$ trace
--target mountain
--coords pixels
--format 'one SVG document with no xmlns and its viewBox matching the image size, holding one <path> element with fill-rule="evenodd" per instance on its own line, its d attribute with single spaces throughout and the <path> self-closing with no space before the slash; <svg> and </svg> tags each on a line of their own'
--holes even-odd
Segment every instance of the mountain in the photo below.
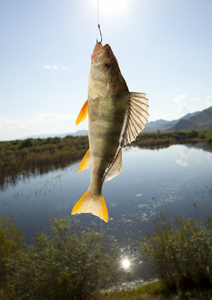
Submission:
<svg viewBox="0 0 212 300">
<path fill-rule="evenodd" d="M 181 118 L 174 126 L 169 129 L 169 131 L 190 130 L 191 130 L 211 129 L 212 129 L 212 106 L 194 115 L 187 119 Z"/>
<path fill-rule="evenodd" d="M 169 121 L 163 120 L 159 120 L 147 123 L 147 125 L 144 131 L 145 132 L 156 132 L 157 130 L 164 131 L 176 131 L 191 130 L 212 129 L 212 106 L 204 110 L 187 114 L 181 118 L 177 120 Z"/>
</svg>

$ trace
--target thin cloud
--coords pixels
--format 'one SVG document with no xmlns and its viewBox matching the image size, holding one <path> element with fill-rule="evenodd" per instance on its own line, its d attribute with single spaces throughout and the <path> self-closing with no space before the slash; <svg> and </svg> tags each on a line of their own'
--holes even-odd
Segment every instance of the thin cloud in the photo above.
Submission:
<svg viewBox="0 0 212 300">
<path fill-rule="evenodd" d="M 53 121 L 68 121 L 75 120 L 76 116 L 71 115 L 55 114 L 43 113 L 42 113 L 35 115 L 33 118 L 33 122 L 40 121 L 52 120 Z"/>
<path fill-rule="evenodd" d="M 74 129 L 76 116 L 74 115 L 53 114 L 45 113 L 41 113 L 30 117 L 25 117 L 19 118 L 21 117 L 11 118 L 0 118 L 0 140 L 16 139 L 23 136 L 44 133 L 49 133 L 53 132 L 58 133 L 69 131 Z"/>
<path fill-rule="evenodd" d="M 22 127 L 25 123 L 25 126 L 28 126 L 29 124 L 33 125 L 37 124 L 38 120 L 40 122 L 51 121 L 55 122 L 60 121 L 71 121 L 75 120 L 76 116 L 71 115 L 55 114 L 41 113 L 31 117 L 15 118 L 0 118 L 0 120 L 1 128 L 5 126 L 17 126 Z"/>
<path fill-rule="evenodd" d="M 189 106 L 188 105 L 186 100 L 187 100 L 188 95 L 184 94 L 182 94 L 178 96 L 174 99 L 175 104 L 176 103 L 178 103 L 178 108 L 177 112 L 178 116 L 181 116 L 187 113 L 191 112 L 191 110 Z"/>
<path fill-rule="evenodd" d="M 206 100 L 206 103 L 208 107 L 212 106 L 212 96 L 208 96 Z"/>
<path fill-rule="evenodd" d="M 67 70 L 67 67 L 63 66 L 53 65 L 43 65 L 42 68 L 48 70 L 50 70 L 63 71 Z"/>
</svg>

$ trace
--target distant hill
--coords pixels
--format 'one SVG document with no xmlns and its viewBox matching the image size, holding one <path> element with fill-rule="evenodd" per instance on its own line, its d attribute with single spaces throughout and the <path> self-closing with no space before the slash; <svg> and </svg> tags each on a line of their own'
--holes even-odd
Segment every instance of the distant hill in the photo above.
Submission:
<svg viewBox="0 0 212 300">
<path fill-rule="evenodd" d="M 212 129 L 212 106 L 202 111 L 188 114 L 177 120 L 169 121 L 163 120 L 159 120 L 147 123 L 147 125 L 144 131 L 145 132 L 156 132 L 157 130 L 164 131 L 178 131 L 191 130 Z"/>
<path fill-rule="evenodd" d="M 63 138 L 69 135 L 76 136 L 84 136 L 88 135 L 88 131 L 86 130 L 81 130 L 77 131 L 73 133 L 70 132 L 58 134 L 39 134 L 30 136 L 22 137 L 24 138 L 20 138 L 18 139 L 23 140 L 29 138 L 34 138 L 34 139 L 38 138 L 45 139 L 51 137 L 51 138 L 55 137 L 59 137 Z"/>
<path fill-rule="evenodd" d="M 177 120 L 169 121 L 161 119 L 156 121 L 150 122 L 149 121 L 146 125 L 146 129 L 145 127 L 144 132 L 156 132 L 158 130 L 163 131 L 167 131 L 167 129 L 168 129 L 172 126 L 177 125 L 175 124 L 179 121 Z"/>
</svg>

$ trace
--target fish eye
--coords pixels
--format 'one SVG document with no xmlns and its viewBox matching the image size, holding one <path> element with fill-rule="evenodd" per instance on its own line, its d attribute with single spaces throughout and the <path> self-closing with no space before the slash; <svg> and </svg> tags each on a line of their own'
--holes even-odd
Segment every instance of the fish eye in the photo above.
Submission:
<svg viewBox="0 0 212 300">
<path fill-rule="evenodd" d="M 110 64 L 106 62 L 103 64 L 103 68 L 106 70 L 108 70 L 110 68 Z"/>
</svg>

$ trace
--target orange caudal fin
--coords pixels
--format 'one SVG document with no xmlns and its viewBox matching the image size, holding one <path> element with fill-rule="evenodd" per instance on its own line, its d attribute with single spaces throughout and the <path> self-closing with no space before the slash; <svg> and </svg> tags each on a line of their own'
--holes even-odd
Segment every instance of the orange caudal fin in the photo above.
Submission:
<svg viewBox="0 0 212 300">
<path fill-rule="evenodd" d="M 87 191 L 78 201 L 75 205 L 72 210 L 72 215 L 76 214 L 85 213 L 92 213 L 92 214 L 97 216 L 102 219 L 106 222 L 108 222 L 108 211 L 102 194 L 98 195 L 95 195 L 91 194 Z"/>
<path fill-rule="evenodd" d="M 86 117 L 88 112 L 88 100 L 86 100 L 82 108 L 81 109 L 76 121 L 76 125 L 77 125 L 83 121 Z"/>
</svg>

